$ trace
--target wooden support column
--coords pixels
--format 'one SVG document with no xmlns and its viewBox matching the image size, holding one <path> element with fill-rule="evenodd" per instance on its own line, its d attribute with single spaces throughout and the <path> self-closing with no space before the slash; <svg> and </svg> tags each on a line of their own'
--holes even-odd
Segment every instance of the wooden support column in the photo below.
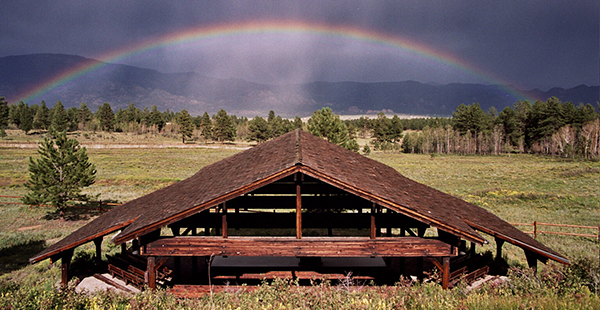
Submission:
<svg viewBox="0 0 600 310">
<path fill-rule="evenodd" d="M 537 255 L 531 251 L 525 250 L 524 249 L 529 268 L 531 268 L 535 271 L 533 272 L 537 272 Z"/>
<path fill-rule="evenodd" d="M 223 214 L 222 215 L 222 236 L 223 238 L 227 238 L 228 236 L 227 217 L 227 207 L 225 201 L 222 205 Z"/>
<path fill-rule="evenodd" d="M 101 246 L 103 238 L 104 237 L 99 237 L 93 240 L 93 241 L 95 245 L 96 251 L 96 261 L 99 262 L 101 261 Z"/>
<path fill-rule="evenodd" d="M 448 289 L 449 285 L 450 275 L 450 257 L 442 257 L 442 263 L 439 262 L 437 258 L 429 258 L 430 261 L 439 269 L 442 274 L 442 285 L 443 289 Z"/>
<path fill-rule="evenodd" d="M 475 255 L 476 253 L 476 243 L 474 242 L 469 243 L 471 244 L 470 247 L 469 251 L 471 255 Z"/>
<path fill-rule="evenodd" d="M 122 242 L 124 243 L 121 243 L 121 252 L 122 254 L 126 252 L 126 242 Z"/>
<path fill-rule="evenodd" d="M 301 240 L 302 236 L 302 215 L 301 211 L 302 207 L 301 188 L 301 175 L 302 174 L 298 173 L 295 175 L 296 189 L 296 238 Z"/>
<path fill-rule="evenodd" d="M 73 249 L 69 249 L 69 250 L 64 251 L 61 256 L 61 286 L 63 289 L 67 288 L 69 279 L 68 270 L 73 254 Z"/>
<path fill-rule="evenodd" d="M 442 275 L 442 288 L 444 289 L 448 289 L 449 285 L 450 273 L 450 258 L 448 257 L 443 257 L 442 260 L 442 268 L 443 266 Z"/>
<path fill-rule="evenodd" d="M 153 290 L 156 289 L 156 264 L 155 257 L 150 255 L 147 259 L 146 281 L 146 282 L 149 288 Z"/>
<path fill-rule="evenodd" d="M 505 241 L 506 240 L 501 239 L 497 237 L 495 237 L 496 247 L 497 248 L 495 260 L 500 260 L 502 257 L 502 248 Z"/>
<path fill-rule="evenodd" d="M 375 214 L 376 210 L 376 205 L 374 202 L 371 208 L 371 214 L 370 233 L 370 238 L 372 239 L 376 239 L 377 231 Z"/>
<path fill-rule="evenodd" d="M 137 238 L 132 240 L 132 248 L 131 250 L 133 254 L 139 254 L 140 247 L 139 245 L 139 241 Z"/>
<path fill-rule="evenodd" d="M 181 257 L 179 256 L 175 256 L 174 259 L 174 280 L 179 280 L 181 277 Z"/>
</svg>

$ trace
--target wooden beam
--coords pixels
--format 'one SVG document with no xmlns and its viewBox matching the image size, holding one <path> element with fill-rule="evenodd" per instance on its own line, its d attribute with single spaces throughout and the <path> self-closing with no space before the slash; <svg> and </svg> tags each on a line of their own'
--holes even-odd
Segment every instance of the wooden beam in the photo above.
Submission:
<svg viewBox="0 0 600 310">
<path fill-rule="evenodd" d="M 63 289 L 67 288 L 69 279 L 68 270 L 73 254 L 73 249 L 70 249 L 63 252 L 62 251 L 61 258 L 61 286 Z"/>
<path fill-rule="evenodd" d="M 375 217 L 376 205 L 377 204 L 373 203 L 371 208 L 370 225 L 370 237 L 371 239 L 375 239 L 376 237 L 376 219 Z"/>
<path fill-rule="evenodd" d="M 228 237 L 227 214 L 227 205 L 225 201 L 222 205 L 223 214 L 222 215 L 222 236 L 223 238 L 227 238 Z"/>
<path fill-rule="evenodd" d="M 450 258 L 448 257 L 443 257 L 442 260 L 442 288 L 447 290 L 449 286 L 450 270 L 449 265 L 450 267 Z"/>
<path fill-rule="evenodd" d="M 95 245 L 96 251 L 96 261 L 99 262 L 101 261 L 101 246 L 103 238 L 104 237 L 99 237 L 93 240 L 93 241 Z"/>
<path fill-rule="evenodd" d="M 525 250 L 524 250 L 529 268 L 533 269 L 535 273 L 536 271 L 537 273 L 537 263 L 538 257 L 533 251 Z"/>
<path fill-rule="evenodd" d="M 227 214 L 228 227 L 247 228 L 295 228 L 295 223 L 296 212 L 280 212 L 276 213 L 268 212 L 242 212 L 238 214 L 232 213 Z M 302 228 L 364 228 L 368 229 L 370 226 L 370 214 L 366 213 L 302 213 Z M 205 212 L 170 225 L 182 228 L 189 227 L 208 227 L 217 228 L 222 226 L 222 214 L 211 213 Z M 376 216 L 376 222 L 378 226 L 396 228 L 410 228 L 427 227 L 427 225 L 407 217 L 401 214 L 382 214 Z M 302 196 L 302 206 L 306 206 L 306 197 Z"/>
<path fill-rule="evenodd" d="M 146 284 L 147 282 L 149 288 L 153 290 L 156 289 L 156 276 L 155 257 L 150 255 L 147 259 L 146 281 Z"/>
<path fill-rule="evenodd" d="M 155 256 L 270 256 L 293 257 L 303 256 L 308 257 L 421 257 L 457 256 L 457 248 L 436 239 L 431 239 L 408 237 L 398 237 L 370 239 L 365 237 L 307 237 L 300 239 L 292 237 L 232 237 L 225 239 L 218 237 L 200 237 L 182 236 L 157 240 L 147 245 L 145 254 Z"/>
<path fill-rule="evenodd" d="M 302 174 L 298 173 L 295 175 L 296 181 L 295 179 L 296 185 L 296 238 L 301 240 L 302 236 L 302 206 L 301 185 L 301 175 Z"/>
<path fill-rule="evenodd" d="M 506 240 L 501 239 L 497 237 L 495 237 L 496 247 L 497 248 L 495 260 L 500 260 L 502 257 L 502 248 L 505 241 Z"/>
</svg>

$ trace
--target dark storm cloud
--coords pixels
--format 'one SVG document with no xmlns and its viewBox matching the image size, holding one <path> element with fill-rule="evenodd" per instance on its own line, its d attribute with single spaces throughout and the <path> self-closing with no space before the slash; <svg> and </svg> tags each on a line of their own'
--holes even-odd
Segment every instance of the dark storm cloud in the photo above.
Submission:
<svg viewBox="0 0 600 310">
<path fill-rule="evenodd" d="M 11 1 L 2 5 L 3 21 L 0 30 L 0 56 L 36 53 L 62 53 L 96 57 L 148 39 L 165 35 L 183 29 L 236 21 L 269 20 L 298 20 L 319 23 L 339 24 L 368 29 L 417 41 L 439 51 L 454 55 L 492 75 L 525 87 L 573 86 L 584 83 L 597 85 L 599 73 L 599 1 L 328 1 L 241 1 L 229 1 Z M 305 51 L 309 55 L 296 64 L 284 63 L 297 56 L 283 57 L 284 49 L 272 48 L 274 62 L 269 63 L 255 55 L 229 55 L 234 58 L 228 60 L 258 80 L 277 79 L 297 69 L 304 78 L 339 80 L 359 79 L 364 81 L 393 80 L 408 78 L 420 79 L 424 82 L 449 82 L 435 78 L 445 73 L 435 72 L 440 69 L 424 63 L 421 70 L 414 64 L 401 64 L 402 59 L 392 59 L 389 54 L 348 55 L 344 61 L 326 42 Z M 182 54 L 172 55 L 158 53 L 153 57 L 134 59 L 130 63 L 164 71 L 215 66 L 216 56 Z M 368 47 L 356 47 L 356 53 L 367 53 Z M 302 41 L 289 44 L 300 50 Z M 258 47 L 249 42 L 246 48 L 250 51 Z M 238 73 L 226 70 L 218 73 L 224 75 Z M 413 72 L 411 77 L 400 72 Z M 389 69 L 397 64 L 398 70 Z"/>
</svg>

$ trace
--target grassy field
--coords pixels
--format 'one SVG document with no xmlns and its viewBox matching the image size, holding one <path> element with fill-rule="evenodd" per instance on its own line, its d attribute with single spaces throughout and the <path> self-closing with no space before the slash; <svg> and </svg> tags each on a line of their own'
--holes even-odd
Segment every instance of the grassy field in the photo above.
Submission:
<svg viewBox="0 0 600 310">
<path fill-rule="evenodd" d="M 435 156 L 392 153 L 372 153 L 370 157 L 393 167 L 409 178 L 459 197 L 485 208 L 509 222 L 542 222 L 598 226 L 600 222 L 600 162 L 569 161 L 525 155 L 511 156 Z M 89 149 L 88 154 L 98 170 L 97 182 L 86 191 L 106 201 L 125 202 L 190 176 L 201 168 L 240 151 L 233 149 L 210 149 L 142 148 L 138 149 Z M 54 285 L 59 275 L 58 266 L 47 261 L 29 266 L 27 259 L 48 245 L 58 240 L 89 221 L 95 214 L 90 214 L 77 221 L 61 221 L 53 219 L 48 208 L 0 204 L 0 294 L 10 293 L 11 282 L 18 287 L 36 287 L 45 292 Z M 0 195 L 24 195 L 23 183 L 27 180 L 28 157 L 36 155 L 36 149 L 22 149 L 0 148 Z M 540 235 L 537 239 L 575 261 L 584 258 L 598 262 L 599 248 L 598 241 L 590 238 L 550 235 Z M 525 256 L 519 248 L 505 244 L 504 253 L 506 260 L 513 266 L 525 265 Z M 490 244 L 479 248 L 480 251 L 496 250 L 491 236 Z M 92 252 L 92 245 L 80 247 L 79 252 Z M 441 300 L 429 301 L 435 306 L 447 298 L 459 298 L 445 296 Z M 377 304 L 363 304 L 360 308 L 378 308 Z M 113 249 L 105 237 L 105 252 Z M 349 306 L 354 296 L 339 303 Z M 422 291 L 433 290 L 438 294 L 458 294 L 454 293 L 441 293 L 431 287 Z M 359 295 L 371 301 L 384 299 Z M 482 299 L 480 302 L 494 304 L 494 300 Z M 585 296 L 584 305 L 593 297 Z M 0 201 L 16 201 L 1 197 Z M 582 233 L 597 233 L 597 231 L 589 230 Z M 339 298 L 337 293 L 327 298 Z M 455 306 L 460 305 L 448 299 Z M 499 308 L 493 305 L 487 308 Z M 549 228 L 543 230 L 559 230 Z M 545 295 L 540 300 L 549 297 Z"/>
</svg>

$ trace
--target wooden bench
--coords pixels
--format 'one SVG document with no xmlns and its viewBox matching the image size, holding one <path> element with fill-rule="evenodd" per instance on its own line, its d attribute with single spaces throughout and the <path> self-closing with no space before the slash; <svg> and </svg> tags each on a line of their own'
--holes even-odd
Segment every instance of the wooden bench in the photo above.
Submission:
<svg viewBox="0 0 600 310">
<path fill-rule="evenodd" d="M 108 270 L 111 276 L 121 278 L 126 284 L 130 283 L 138 288 L 142 288 L 146 281 L 146 276 L 147 262 L 142 258 L 129 253 L 124 253 L 124 254 L 112 256 L 108 256 Z M 163 285 L 167 282 L 171 281 L 171 277 L 172 271 L 165 267 L 161 268 L 167 260 L 167 257 L 157 262 L 156 279 L 158 283 Z"/>
<path fill-rule="evenodd" d="M 467 275 L 468 270 L 466 266 L 463 267 L 458 269 L 450 273 L 449 282 L 449 287 L 453 287 L 454 286 L 459 282 L 460 282 L 465 275 L 466 273 Z"/>
<path fill-rule="evenodd" d="M 463 279 L 469 284 L 481 277 L 483 277 L 488 274 L 489 270 L 489 266 L 485 266 L 483 267 L 478 269 L 472 272 L 465 275 Z"/>
</svg>

